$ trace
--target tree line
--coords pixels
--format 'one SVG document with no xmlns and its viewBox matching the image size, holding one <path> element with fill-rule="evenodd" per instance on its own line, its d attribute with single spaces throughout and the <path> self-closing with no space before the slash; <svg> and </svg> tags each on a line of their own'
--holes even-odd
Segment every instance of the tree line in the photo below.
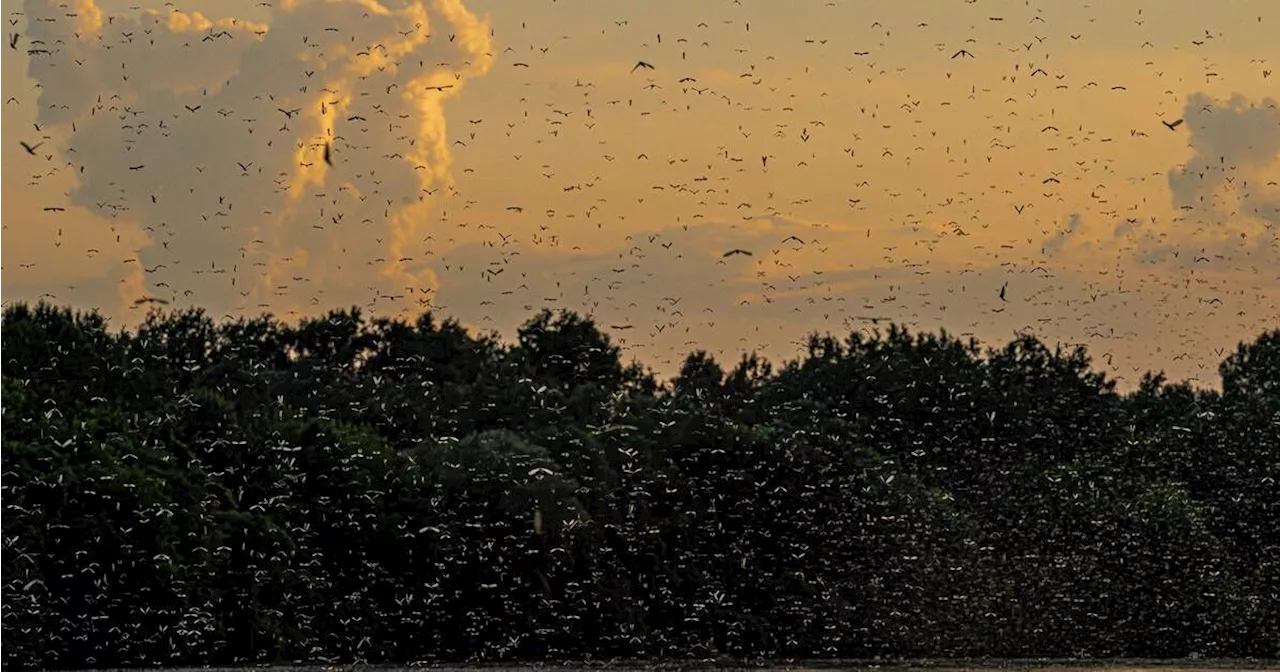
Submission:
<svg viewBox="0 0 1280 672">
<path fill-rule="evenodd" d="M 23 669 L 331 661 L 370 662 L 734 657 L 740 659 L 907 657 L 1280 657 L 1280 328 L 1262 334 L 1222 359 L 1220 390 L 1201 390 L 1148 373 L 1135 391 L 1121 395 L 1081 348 L 1063 350 L 1022 335 L 1001 348 L 892 326 L 883 332 L 809 337 L 805 355 L 778 366 L 752 354 L 728 369 L 702 350 L 688 356 L 677 378 L 662 383 L 639 363 L 624 364 L 619 349 L 591 320 L 570 312 L 539 312 L 508 343 L 425 313 L 415 321 L 365 318 L 357 308 L 288 324 L 269 316 L 216 322 L 199 310 L 151 313 L 136 330 L 111 330 L 103 316 L 42 304 L 10 306 L 3 314 L 3 663 Z"/>
</svg>

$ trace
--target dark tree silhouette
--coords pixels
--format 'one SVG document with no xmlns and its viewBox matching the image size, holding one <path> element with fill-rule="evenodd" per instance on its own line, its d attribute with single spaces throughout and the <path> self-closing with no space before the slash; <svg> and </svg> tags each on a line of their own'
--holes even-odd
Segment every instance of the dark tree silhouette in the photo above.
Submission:
<svg viewBox="0 0 1280 672">
<path fill-rule="evenodd" d="M 3 317 L 3 662 L 18 669 L 291 662 L 370 662 L 738 657 L 998 656 L 1277 657 L 1280 646 L 1280 330 L 1264 333 L 1222 361 L 1222 392 L 1195 389 L 1150 373 L 1130 395 L 1090 368 L 1086 351 L 1051 349 L 1028 335 L 989 351 L 942 334 L 812 335 L 804 358 L 777 366 L 751 353 L 727 373 L 706 351 L 693 352 L 670 384 L 620 357 L 620 351 L 592 321 L 571 313 L 538 313 L 510 345 L 425 314 L 413 322 L 363 318 L 356 308 L 289 325 L 268 316 L 216 324 L 199 310 L 151 314 L 136 330 L 112 332 L 103 318 L 42 304 L 11 306 Z"/>
</svg>

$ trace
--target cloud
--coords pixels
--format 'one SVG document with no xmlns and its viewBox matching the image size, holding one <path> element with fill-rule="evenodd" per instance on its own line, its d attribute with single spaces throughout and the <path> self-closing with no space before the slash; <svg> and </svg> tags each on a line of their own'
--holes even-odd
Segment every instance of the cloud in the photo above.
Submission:
<svg viewBox="0 0 1280 672">
<path fill-rule="evenodd" d="M 1081 213 L 1073 213 L 1068 217 L 1066 229 L 1057 232 L 1046 241 L 1043 246 L 1044 253 L 1049 256 L 1056 256 L 1066 244 L 1068 239 L 1081 227 L 1082 219 Z"/>
<path fill-rule="evenodd" d="M 870 245 L 864 236 L 821 224 L 774 214 L 738 221 L 703 219 L 690 224 L 634 230 L 620 244 L 581 249 L 565 244 L 531 244 L 519 234 L 492 233 L 492 240 L 473 241 L 443 254 L 437 264 L 443 282 L 432 304 L 440 313 L 457 317 L 472 328 L 513 337 L 519 324 L 541 309 L 569 309 L 594 318 L 625 350 L 666 375 L 677 371 L 680 357 L 695 348 L 707 348 L 734 361 L 741 352 L 755 349 L 772 357 L 795 354 L 794 340 L 812 330 L 845 334 L 861 325 L 872 326 L 870 318 L 919 323 L 925 313 L 940 314 L 955 296 L 979 296 L 978 304 L 998 302 L 997 291 L 1009 269 L 987 269 L 988 277 L 940 264 L 914 264 L 897 256 L 887 258 L 878 242 Z M 721 256 L 732 248 L 750 249 L 754 255 Z M 804 244 L 784 240 L 792 236 L 805 240 Z M 956 307 L 962 315 L 971 307 Z"/>
<path fill-rule="evenodd" d="M 39 117 L 78 176 L 70 201 L 97 214 L 136 221 L 152 238 L 139 254 L 150 294 L 199 304 L 218 314 L 239 308 L 284 310 L 318 304 L 364 303 L 370 295 L 404 297 L 406 287 L 434 285 L 434 275 L 418 263 L 432 196 L 450 192 L 452 160 L 444 113 L 445 102 L 490 68 L 493 50 L 488 25 L 457 0 L 298 0 L 276 3 L 264 21 L 170 9 L 111 16 L 91 0 L 78 0 L 69 8 L 56 0 L 28 0 L 29 40 L 41 53 L 31 55 L 29 73 L 40 84 Z M 332 167 L 324 163 L 325 145 L 331 147 Z"/>
<path fill-rule="evenodd" d="M 1280 224 L 1280 190 L 1273 185 L 1280 176 L 1280 105 L 1271 97 L 1254 102 L 1239 94 L 1227 101 L 1220 102 L 1203 93 L 1190 95 L 1183 113 L 1190 135 L 1190 145 L 1195 153 L 1184 166 L 1168 171 L 1168 181 L 1174 207 L 1213 217 L 1232 218 L 1231 224 L 1244 224 L 1244 218 Z"/>
</svg>

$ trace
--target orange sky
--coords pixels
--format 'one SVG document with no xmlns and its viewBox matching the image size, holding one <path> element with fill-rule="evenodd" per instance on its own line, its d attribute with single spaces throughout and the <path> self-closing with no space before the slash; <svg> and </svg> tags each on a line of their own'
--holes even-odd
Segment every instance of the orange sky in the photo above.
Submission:
<svg viewBox="0 0 1280 672">
<path fill-rule="evenodd" d="M 845 334 L 879 317 L 1002 343 L 1024 329 L 1051 343 L 1087 343 L 1096 363 L 1129 388 L 1147 368 L 1213 385 L 1221 351 L 1280 323 L 1280 167 L 1279 4 L 1246 0 L 1209 6 L 1194 0 L 1063 2 L 624 2 L 612 0 L 509 0 L 198 2 L 26 1 L 5 4 L 19 42 L 3 54 L 3 298 L 98 307 L 122 326 L 138 319 L 143 295 L 203 306 L 216 316 L 271 311 L 285 318 L 355 303 L 371 314 L 415 313 L 426 306 L 505 336 L 542 306 L 592 313 L 632 355 L 668 374 L 692 347 L 706 347 L 731 364 L 745 348 L 784 360 L 813 329 Z M 755 253 L 722 259 L 734 247 Z"/>
</svg>

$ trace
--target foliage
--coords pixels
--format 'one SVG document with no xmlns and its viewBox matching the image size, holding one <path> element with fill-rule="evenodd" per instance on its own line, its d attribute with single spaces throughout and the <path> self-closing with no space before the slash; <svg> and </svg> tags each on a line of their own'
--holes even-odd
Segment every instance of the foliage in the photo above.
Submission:
<svg viewBox="0 0 1280 672">
<path fill-rule="evenodd" d="M 102 317 L 43 305 L 9 307 L 3 321 L 3 663 L 25 669 L 305 661 L 384 662 L 625 657 L 1112 656 L 1279 656 L 1280 647 L 1280 330 L 1262 334 L 1222 362 L 1223 392 L 1198 391 L 1150 374 L 1132 394 L 1119 394 L 1081 351 L 1050 350 L 1029 335 L 984 353 L 976 343 L 892 327 L 886 334 L 811 337 L 806 358 L 777 367 L 751 354 L 728 372 L 705 352 L 694 352 L 669 384 L 620 359 L 620 352 L 589 318 L 545 312 L 528 321 L 511 345 L 426 314 L 415 322 L 363 318 L 355 308 L 288 326 L 268 316 L 216 324 L 199 311 L 152 315 L 134 332 L 111 333 Z"/>
</svg>

